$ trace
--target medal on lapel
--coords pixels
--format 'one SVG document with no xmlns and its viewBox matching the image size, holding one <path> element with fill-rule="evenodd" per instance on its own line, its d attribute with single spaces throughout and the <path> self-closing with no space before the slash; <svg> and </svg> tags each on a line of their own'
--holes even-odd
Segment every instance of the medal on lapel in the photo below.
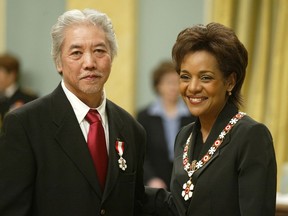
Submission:
<svg viewBox="0 0 288 216">
<path fill-rule="evenodd" d="M 124 152 L 124 142 L 121 141 L 117 139 L 115 147 L 116 147 L 116 150 L 120 158 L 118 160 L 120 170 L 121 168 L 124 172 L 125 171 L 127 167 L 126 160 L 122 157 Z"/>
</svg>

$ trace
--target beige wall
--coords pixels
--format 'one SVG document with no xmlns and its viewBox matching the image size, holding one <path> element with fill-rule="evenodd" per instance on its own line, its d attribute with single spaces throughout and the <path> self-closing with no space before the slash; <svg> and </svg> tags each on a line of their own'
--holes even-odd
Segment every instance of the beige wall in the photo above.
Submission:
<svg viewBox="0 0 288 216">
<path fill-rule="evenodd" d="M 67 0 L 67 9 L 71 9 L 78 8 L 76 9 L 93 8 L 105 13 L 111 18 L 116 34 L 118 41 L 119 48 L 118 53 L 114 61 L 110 77 L 106 85 L 106 90 L 108 98 L 125 109 L 133 115 L 135 112 L 135 88 L 134 84 L 135 82 L 136 60 L 135 40 L 136 34 L 135 24 L 137 20 L 135 19 L 136 1 L 134 0 L 118 0 L 113 2 L 105 0 Z"/>
<path fill-rule="evenodd" d="M 0 0 L 0 53 L 4 52 L 5 50 L 5 25 L 6 21 L 5 17 L 6 18 L 5 10 L 6 6 L 5 8 L 5 1 L 7 0 Z"/>
</svg>

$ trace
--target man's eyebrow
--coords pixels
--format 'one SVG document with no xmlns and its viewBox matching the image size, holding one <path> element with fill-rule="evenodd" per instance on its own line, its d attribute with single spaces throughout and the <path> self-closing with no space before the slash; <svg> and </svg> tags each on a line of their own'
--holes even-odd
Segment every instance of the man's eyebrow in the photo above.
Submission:
<svg viewBox="0 0 288 216">
<path fill-rule="evenodd" d="M 82 46 L 79 44 L 72 44 L 69 48 L 69 50 L 81 48 Z M 107 48 L 107 45 L 103 42 L 99 42 L 101 43 L 94 44 L 93 47 L 103 47 Z"/>
<path fill-rule="evenodd" d="M 78 48 L 82 47 L 78 44 L 72 44 L 69 48 L 69 50 Z"/>
<path fill-rule="evenodd" d="M 99 42 L 101 43 L 97 43 L 92 46 L 95 47 L 100 47 L 98 46 L 103 47 L 107 47 L 107 44 L 103 42 Z"/>
</svg>

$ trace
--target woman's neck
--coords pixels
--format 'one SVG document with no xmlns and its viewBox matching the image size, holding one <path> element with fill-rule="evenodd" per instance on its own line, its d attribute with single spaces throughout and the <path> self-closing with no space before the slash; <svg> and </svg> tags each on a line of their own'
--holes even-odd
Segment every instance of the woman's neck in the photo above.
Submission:
<svg viewBox="0 0 288 216">
<path fill-rule="evenodd" d="M 172 117 L 176 116 L 177 112 L 177 102 L 179 101 L 164 101 L 163 99 L 162 104 L 165 112 L 168 117 Z"/>
</svg>

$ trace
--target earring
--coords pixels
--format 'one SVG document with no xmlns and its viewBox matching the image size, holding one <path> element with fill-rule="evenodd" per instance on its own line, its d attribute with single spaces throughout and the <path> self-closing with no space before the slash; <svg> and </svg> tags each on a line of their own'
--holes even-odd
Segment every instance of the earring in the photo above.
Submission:
<svg viewBox="0 0 288 216">
<path fill-rule="evenodd" d="M 231 96 L 232 95 L 231 91 L 228 91 L 228 95 Z"/>
</svg>

